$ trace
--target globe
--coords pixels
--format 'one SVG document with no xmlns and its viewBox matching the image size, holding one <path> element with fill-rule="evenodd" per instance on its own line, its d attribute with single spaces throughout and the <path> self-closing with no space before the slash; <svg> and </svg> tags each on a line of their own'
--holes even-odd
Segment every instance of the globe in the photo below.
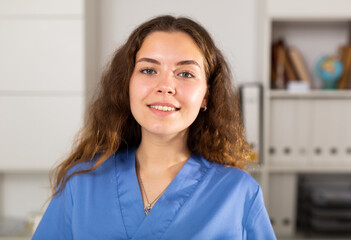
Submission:
<svg viewBox="0 0 351 240">
<path fill-rule="evenodd" d="M 323 84 L 323 88 L 326 89 L 335 89 L 337 81 L 339 80 L 343 72 L 343 65 L 341 61 L 334 57 L 328 56 L 322 56 L 317 62 L 316 67 L 316 71 Z"/>
</svg>

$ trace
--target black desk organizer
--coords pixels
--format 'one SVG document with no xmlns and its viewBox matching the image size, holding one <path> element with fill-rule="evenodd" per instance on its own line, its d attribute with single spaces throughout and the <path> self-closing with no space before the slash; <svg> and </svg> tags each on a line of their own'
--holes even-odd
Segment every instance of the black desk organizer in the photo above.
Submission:
<svg viewBox="0 0 351 240">
<path fill-rule="evenodd" d="M 311 174 L 311 175 L 306 174 L 299 177 L 297 226 L 302 232 L 311 237 L 319 236 L 331 237 L 329 236 L 342 237 L 351 237 L 351 177 L 347 175 L 318 174 L 318 175 Z"/>
</svg>

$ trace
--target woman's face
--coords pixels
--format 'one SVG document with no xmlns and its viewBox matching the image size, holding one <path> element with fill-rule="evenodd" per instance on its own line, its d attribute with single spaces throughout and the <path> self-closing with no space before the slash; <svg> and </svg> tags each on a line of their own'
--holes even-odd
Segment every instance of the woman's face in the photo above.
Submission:
<svg viewBox="0 0 351 240">
<path fill-rule="evenodd" d="M 180 32 L 154 32 L 146 37 L 140 49 L 137 53 L 135 61 L 135 67 L 129 84 L 131 112 L 136 120 L 141 126 L 142 132 L 146 131 L 149 133 L 162 136 L 175 135 L 179 133 L 185 132 L 194 121 L 199 113 L 200 108 L 206 106 L 206 96 L 207 86 L 204 65 L 204 58 L 202 53 L 191 37 L 184 33 Z"/>
</svg>

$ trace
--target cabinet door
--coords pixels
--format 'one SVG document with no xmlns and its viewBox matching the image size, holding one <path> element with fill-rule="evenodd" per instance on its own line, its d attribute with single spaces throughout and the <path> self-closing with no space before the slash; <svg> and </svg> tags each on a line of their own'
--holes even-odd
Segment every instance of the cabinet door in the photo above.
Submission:
<svg viewBox="0 0 351 240">
<path fill-rule="evenodd" d="M 82 96 L 54 96 L 8 97 L 0 96 L 0 107 L 1 111 L 0 122 L 0 144 L 1 148 L 0 155 L 0 169 L 5 170 L 49 170 L 57 160 L 61 160 L 70 149 L 73 140 L 74 134 L 78 131 L 82 121 L 83 100 Z"/>
</svg>

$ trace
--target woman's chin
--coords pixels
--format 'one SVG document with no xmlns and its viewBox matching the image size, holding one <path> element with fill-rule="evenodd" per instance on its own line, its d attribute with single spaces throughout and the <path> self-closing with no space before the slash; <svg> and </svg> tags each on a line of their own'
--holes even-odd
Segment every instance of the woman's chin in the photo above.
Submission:
<svg viewBox="0 0 351 240">
<path fill-rule="evenodd" d="M 164 138 L 167 137 L 171 137 L 169 138 L 180 136 L 184 136 L 187 131 L 187 129 L 172 129 L 168 127 L 160 128 L 162 127 L 153 127 L 155 128 L 151 128 L 145 129 L 147 128 L 142 128 L 142 134 L 144 138 L 147 135 L 151 136 Z"/>
</svg>

